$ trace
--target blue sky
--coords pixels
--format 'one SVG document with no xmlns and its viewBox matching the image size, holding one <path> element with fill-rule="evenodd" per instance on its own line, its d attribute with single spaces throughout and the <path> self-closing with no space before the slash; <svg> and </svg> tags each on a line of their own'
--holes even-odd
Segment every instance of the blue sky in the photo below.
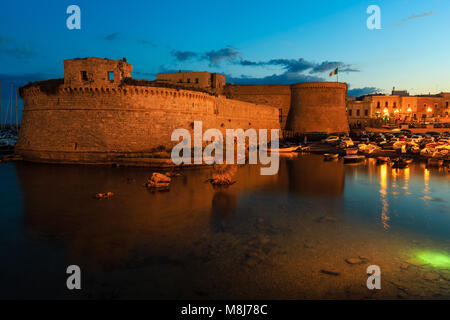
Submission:
<svg viewBox="0 0 450 320">
<path fill-rule="evenodd" d="M 63 77 L 63 59 L 90 56 L 106 57 L 116 59 L 126 57 L 134 67 L 133 77 L 153 79 L 158 72 L 177 70 L 206 70 L 226 74 L 229 81 L 236 83 L 292 83 L 306 81 L 336 81 L 327 75 L 337 65 L 340 69 L 339 81 L 348 82 L 353 94 L 375 91 L 388 92 L 394 87 L 416 93 L 450 91 L 450 0 L 330 1 L 300 1 L 231 0 L 225 1 L 99 1 L 22 1 L 0 1 L 0 80 L 3 86 L 3 101 L 8 98 L 5 88 L 13 81 L 18 87 L 29 81 Z M 67 6 L 75 4 L 81 8 L 81 30 L 68 30 L 66 26 Z M 374 4 L 381 8 L 381 30 L 370 30 L 366 27 L 367 7 Z"/>
</svg>

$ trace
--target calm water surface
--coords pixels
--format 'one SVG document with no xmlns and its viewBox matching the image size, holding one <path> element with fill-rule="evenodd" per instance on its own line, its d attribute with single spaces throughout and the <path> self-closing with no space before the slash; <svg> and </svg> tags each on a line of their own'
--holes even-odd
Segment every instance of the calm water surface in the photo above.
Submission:
<svg viewBox="0 0 450 320">
<path fill-rule="evenodd" d="M 297 157 L 281 159 L 279 175 L 262 177 L 257 166 L 239 166 L 234 176 L 237 183 L 227 188 L 214 188 L 204 181 L 214 173 L 213 169 L 189 170 L 174 178 L 169 192 L 153 193 L 142 186 L 153 171 L 142 168 L 120 168 L 85 166 L 57 166 L 23 163 L 0 164 L 0 245 L 0 298 L 92 298 L 213 299 L 242 298 L 301 299 L 368 298 L 409 299 L 450 298 L 450 174 L 444 169 L 426 169 L 424 164 L 414 164 L 407 169 L 397 170 L 385 165 L 378 166 L 371 158 L 361 165 L 344 165 L 341 161 L 325 163 L 320 155 L 301 155 Z M 66 267 L 72 264 L 80 265 L 82 272 L 82 291 L 66 290 Z M 369 291 L 366 286 L 366 268 L 371 264 L 380 266 L 382 274 L 382 290 Z M 112 200 L 94 200 L 92 194 L 107 191 L 116 193 Z M 349 264 L 345 259 L 356 259 L 361 263 Z M 324 274 L 321 270 L 333 271 L 339 275 Z"/>
</svg>

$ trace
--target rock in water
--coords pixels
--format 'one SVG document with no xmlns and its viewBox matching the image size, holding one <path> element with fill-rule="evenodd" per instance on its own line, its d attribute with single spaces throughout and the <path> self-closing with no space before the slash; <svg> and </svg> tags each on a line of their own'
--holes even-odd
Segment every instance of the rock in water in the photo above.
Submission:
<svg viewBox="0 0 450 320">
<path fill-rule="evenodd" d="M 149 178 L 145 185 L 146 187 L 151 189 L 166 190 L 169 188 L 169 183 L 170 185 L 171 178 L 163 174 L 155 172 L 150 179 Z"/>
<path fill-rule="evenodd" d="M 160 173 L 154 172 L 151 178 L 152 181 L 158 183 L 169 183 L 171 182 L 171 178 L 165 175 Z"/>
<path fill-rule="evenodd" d="M 430 281 L 435 281 L 439 279 L 440 277 L 440 275 L 436 273 L 427 273 L 424 275 L 424 279 Z"/>
<path fill-rule="evenodd" d="M 339 276 L 340 274 L 341 273 L 333 270 L 326 269 L 322 269 L 320 272 L 325 274 L 335 276 Z"/>
<path fill-rule="evenodd" d="M 359 258 L 348 258 L 350 259 L 345 259 L 345 261 L 349 264 L 361 264 L 365 263 L 365 261 Z"/>
</svg>

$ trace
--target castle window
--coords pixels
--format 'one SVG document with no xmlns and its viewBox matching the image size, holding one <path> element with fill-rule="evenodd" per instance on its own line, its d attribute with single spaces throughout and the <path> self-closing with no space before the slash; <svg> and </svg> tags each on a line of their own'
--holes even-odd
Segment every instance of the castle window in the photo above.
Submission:
<svg viewBox="0 0 450 320">
<path fill-rule="evenodd" d="M 380 108 L 380 102 L 378 100 L 377 104 L 377 108 Z"/>
<path fill-rule="evenodd" d="M 351 116 L 352 116 L 352 110 L 348 110 L 348 115 Z"/>
<path fill-rule="evenodd" d="M 365 112 L 365 113 L 366 118 L 369 114 L 369 110 L 366 109 Z"/>
<path fill-rule="evenodd" d="M 81 77 L 82 81 L 88 81 L 87 71 L 81 71 Z"/>
<path fill-rule="evenodd" d="M 110 81 L 114 81 L 114 72 L 110 71 L 109 73 L 108 71 L 108 80 Z"/>
<path fill-rule="evenodd" d="M 446 101 L 446 106 L 448 109 L 449 105 L 449 101 Z"/>
<path fill-rule="evenodd" d="M 396 108 L 397 107 L 396 102 L 394 102 L 393 107 Z"/>
<path fill-rule="evenodd" d="M 180 78 L 179 83 L 183 83 L 183 80 L 181 79 Z"/>
<path fill-rule="evenodd" d="M 388 102 L 385 102 L 385 106 L 388 107 Z"/>
<path fill-rule="evenodd" d="M 358 108 L 356 111 L 356 114 L 359 118 L 360 114 L 360 110 Z"/>
<path fill-rule="evenodd" d="M 199 78 L 196 78 L 195 81 L 196 84 L 200 83 L 199 82 Z"/>
<path fill-rule="evenodd" d="M 190 78 L 188 78 L 187 81 L 187 83 L 190 83 Z"/>
</svg>

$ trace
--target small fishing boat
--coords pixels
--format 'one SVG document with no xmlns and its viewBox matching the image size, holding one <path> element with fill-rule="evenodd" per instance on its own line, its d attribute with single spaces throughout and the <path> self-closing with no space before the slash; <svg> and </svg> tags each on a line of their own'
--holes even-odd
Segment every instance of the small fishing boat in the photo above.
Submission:
<svg viewBox="0 0 450 320">
<path fill-rule="evenodd" d="M 390 157 L 377 157 L 377 163 L 380 164 L 390 163 L 391 161 Z"/>
<path fill-rule="evenodd" d="M 413 163 L 413 158 L 408 158 L 404 157 L 406 158 L 402 158 L 403 160 L 406 164 L 410 164 Z"/>
<path fill-rule="evenodd" d="M 356 148 L 350 148 L 346 149 L 346 154 L 349 155 L 357 155 L 358 151 L 358 149 Z"/>
<path fill-rule="evenodd" d="M 347 155 L 343 157 L 344 161 L 344 163 L 359 163 L 365 160 L 365 156 L 361 155 Z"/>
<path fill-rule="evenodd" d="M 398 158 L 393 160 L 393 168 L 401 169 L 406 168 L 408 167 L 408 163 L 404 160 L 406 159 L 400 158 Z"/>
<path fill-rule="evenodd" d="M 292 146 L 276 148 L 268 148 L 267 150 L 272 152 L 285 153 L 295 152 L 299 149 L 302 150 L 302 146 L 296 145 L 298 146 Z"/>
<path fill-rule="evenodd" d="M 324 159 L 325 161 L 329 161 L 333 160 L 338 159 L 339 155 L 340 154 L 335 154 L 325 153 L 324 155 Z"/>
</svg>

